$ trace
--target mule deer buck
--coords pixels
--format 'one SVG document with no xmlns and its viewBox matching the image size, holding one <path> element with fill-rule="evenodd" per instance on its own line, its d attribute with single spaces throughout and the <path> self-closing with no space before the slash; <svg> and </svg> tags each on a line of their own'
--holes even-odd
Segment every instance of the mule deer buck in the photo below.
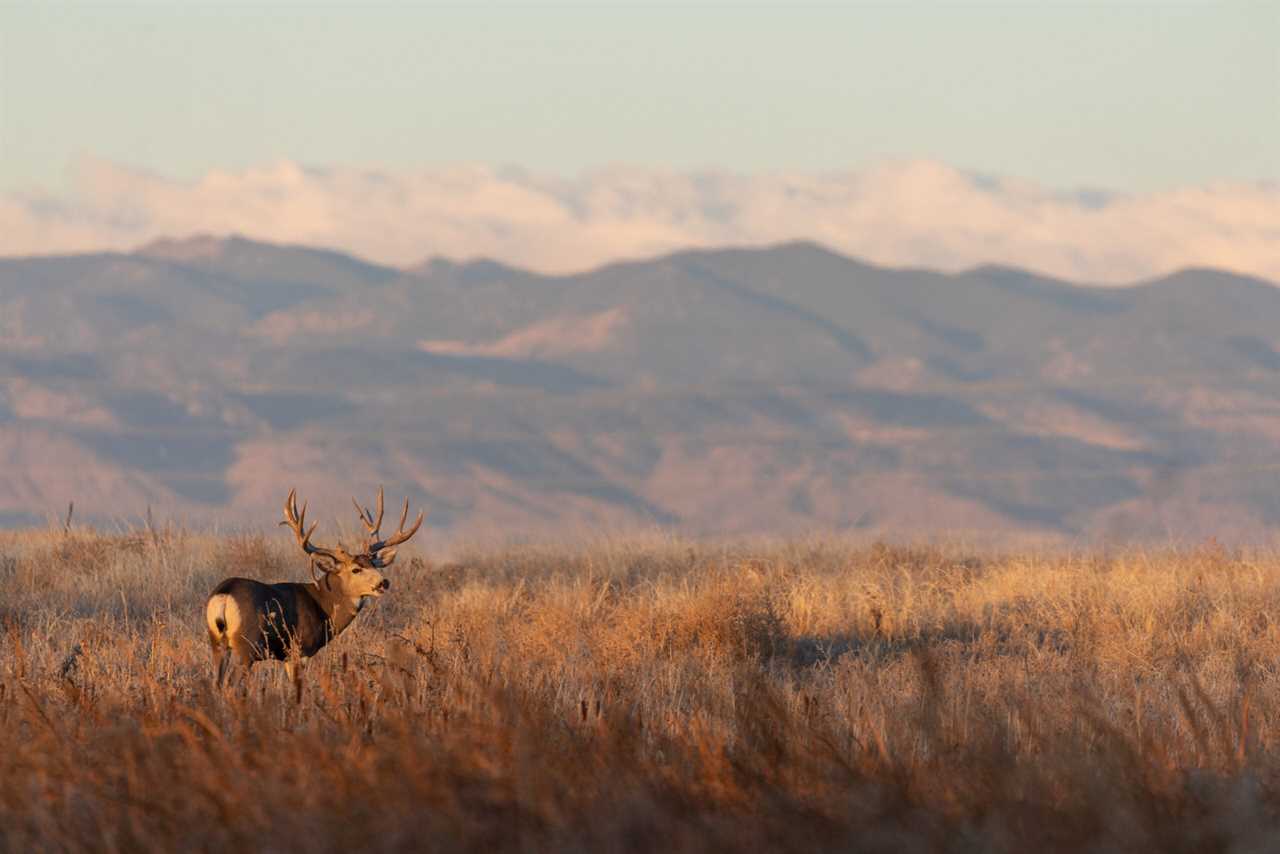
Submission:
<svg viewBox="0 0 1280 854">
<path fill-rule="evenodd" d="M 295 701 L 301 701 L 301 665 L 349 626 L 368 598 L 381 596 L 391 585 L 381 572 L 393 562 L 397 547 L 415 535 L 425 518 L 421 511 L 410 529 L 404 528 L 410 508 L 407 498 L 396 534 L 383 540 L 380 533 L 383 511 L 383 490 L 379 488 L 375 515 L 352 499 L 368 535 L 361 551 L 352 554 L 340 545 L 325 549 L 310 542 L 317 523 L 305 528 L 306 503 L 299 512 L 295 490 L 291 490 L 284 505 L 285 518 L 280 524 L 290 526 L 303 552 L 309 556 L 313 581 L 309 583 L 284 582 L 266 583 L 239 577 L 227 578 L 216 587 L 207 601 L 205 615 L 216 673 L 215 685 L 220 689 L 224 684 L 233 659 L 247 671 L 255 662 L 270 659 L 283 660 L 294 687 Z"/>
</svg>

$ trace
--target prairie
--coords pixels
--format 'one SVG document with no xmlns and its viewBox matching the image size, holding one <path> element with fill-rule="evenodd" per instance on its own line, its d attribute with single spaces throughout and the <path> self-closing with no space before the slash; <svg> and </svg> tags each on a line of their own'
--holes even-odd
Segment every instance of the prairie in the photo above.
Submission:
<svg viewBox="0 0 1280 854">
<path fill-rule="evenodd" d="M 766 543 L 692 543 L 659 536 L 568 545 L 472 548 L 442 563 L 410 548 L 390 572 L 394 587 L 309 664 L 302 701 L 295 704 L 280 664 L 260 664 L 235 688 L 217 694 L 201 616 L 204 597 L 219 579 L 237 573 L 266 580 L 305 579 L 305 563 L 285 535 L 216 535 L 175 529 L 120 532 L 36 529 L 0 533 L 0 850 L 599 850 L 730 851 L 1263 851 L 1280 839 L 1280 554 L 1204 546 L 1169 550 L 975 551 L 951 546 L 863 545 L 821 539 Z"/>
</svg>

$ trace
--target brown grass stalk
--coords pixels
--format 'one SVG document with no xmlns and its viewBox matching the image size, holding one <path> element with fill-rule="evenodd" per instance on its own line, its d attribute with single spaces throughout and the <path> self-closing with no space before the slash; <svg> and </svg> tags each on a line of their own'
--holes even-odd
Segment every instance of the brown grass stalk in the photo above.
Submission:
<svg viewBox="0 0 1280 854">
<path fill-rule="evenodd" d="M 1280 833 L 1280 754 L 1277 749 L 1280 632 L 1269 616 L 1280 603 L 1280 555 L 1204 550 L 1076 555 L 970 554 L 955 549 L 810 543 L 744 547 L 658 541 L 476 552 L 443 566 L 415 557 L 394 575 L 394 589 L 311 663 L 301 704 L 294 704 L 282 667 L 264 663 L 232 691 L 215 693 L 201 616 L 204 596 L 224 574 L 304 578 L 306 569 L 282 539 L 256 536 L 215 537 L 176 529 L 106 535 L 79 528 L 0 533 L 0 850 L 270 849 L 275 850 L 835 850 L 892 851 L 1261 850 Z"/>
</svg>

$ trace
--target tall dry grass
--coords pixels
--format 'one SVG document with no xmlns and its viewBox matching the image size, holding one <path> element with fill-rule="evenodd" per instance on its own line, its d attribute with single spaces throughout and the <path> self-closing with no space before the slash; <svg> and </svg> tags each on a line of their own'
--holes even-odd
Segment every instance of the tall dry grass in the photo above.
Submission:
<svg viewBox="0 0 1280 854">
<path fill-rule="evenodd" d="M 237 691 L 216 696 L 201 618 L 203 598 L 221 577 L 304 578 L 306 571 L 284 537 L 216 537 L 173 530 L 112 535 L 38 530 L 0 535 L 0 848 L 8 850 L 259 850 L 418 849 L 1004 851 L 1267 851 L 1280 840 L 1280 678 L 1280 557 L 1205 547 L 1190 551 L 983 555 L 941 548 L 852 547 L 830 542 L 715 547 L 664 540 L 477 552 L 445 565 L 403 555 L 391 591 L 310 664 L 302 704 L 294 704 L 279 665 L 259 665 Z"/>
</svg>

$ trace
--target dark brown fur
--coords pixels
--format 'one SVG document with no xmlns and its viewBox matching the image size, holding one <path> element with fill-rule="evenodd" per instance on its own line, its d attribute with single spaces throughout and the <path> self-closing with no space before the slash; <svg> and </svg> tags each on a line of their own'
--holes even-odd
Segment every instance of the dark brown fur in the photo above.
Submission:
<svg viewBox="0 0 1280 854">
<path fill-rule="evenodd" d="M 206 609 L 206 619 L 213 659 L 217 671 L 216 684 L 221 687 L 233 662 L 247 669 L 259 660 L 284 660 L 300 693 L 300 663 L 314 655 L 349 625 L 358 612 L 362 594 L 352 590 L 351 578 L 327 576 L 319 582 L 305 583 L 288 582 L 269 584 L 238 577 L 225 580 L 211 593 Z M 366 591 L 363 595 L 376 595 L 389 585 L 375 570 L 368 570 L 367 582 L 377 585 L 373 594 Z"/>
</svg>

